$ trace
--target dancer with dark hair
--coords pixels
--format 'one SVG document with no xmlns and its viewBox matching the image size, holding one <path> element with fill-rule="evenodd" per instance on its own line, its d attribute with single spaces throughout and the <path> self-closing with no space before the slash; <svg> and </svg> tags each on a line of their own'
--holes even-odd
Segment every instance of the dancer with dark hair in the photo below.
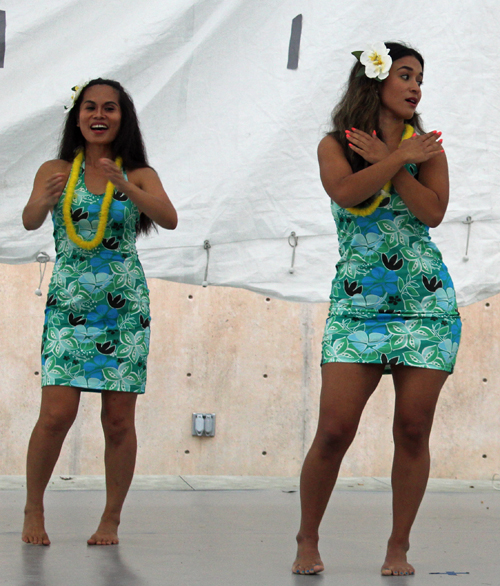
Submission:
<svg viewBox="0 0 500 586">
<path fill-rule="evenodd" d="M 166 229 L 175 229 L 178 217 L 155 171 L 149 167 L 133 102 L 119 82 L 98 78 L 77 89 L 65 122 L 58 159 L 43 163 L 36 176 L 31 196 L 23 212 L 23 224 L 28 231 L 38 229 L 51 212 L 56 246 L 56 260 L 48 292 L 42 343 L 42 396 L 40 414 L 30 440 L 27 458 L 27 498 L 22 538 L 26 543 L 49 545 L 50 541 L 45 530 L 43 500 L 45 490 L 59 455 L 64 440 L 76 417 L 82 391 L 100 392 L 102 401 L 101 417 L 105 441 L 106 505 L 98 528 L 87 542 L 92 545 L 117 544 L 121 510 L 133 476 L 136 456 L 135 408 L 137 395 L 145 392 L 146 370 L 150 332 L 149 291 L 136 249 L 136 234 L 146 234 L 157 224 Z"/>
<path fill-rule="evenodd" d="M 318 550 L 319 527 L 345 454 L 355 436 L 363 409 L 384 373 L 392 374 L 396 395 L 393 431 L 395 449 L 392 472 L 393 506 L 393 525 L 382 570 L 382 575 L 407 575 L 415 572 L 407 560 L 410 531 L 426 488 L 430 467 L 429 439 L 436 405 L 441 388 L 454 367 L 460 339 L 461 325 L 452 281 L 439 251 L 429 238 L 429 228 L 440 224 L 447 208 L 449 188 L 447 162 L 439 132 L 424 132 L 416 109 L 420 101 L 424 62 L 418 51 L 399 43 L 378 43 L 366 51 L 352 53 L 358 60 L 353 66 L 344 96 L 333 112 L 333 130 L 319 143 L 318 154 L 322 183 L 329 196 L 339 238 L 340 258 L 332 285 L 330 310 L 323 337 L 321 398 L 317 433 L 303 466 L 301 477 L 301 525 L 297 536 L 298 552 L 291 571 L 300 574 L 317 574 L 325 569 Z"/>
</svg>

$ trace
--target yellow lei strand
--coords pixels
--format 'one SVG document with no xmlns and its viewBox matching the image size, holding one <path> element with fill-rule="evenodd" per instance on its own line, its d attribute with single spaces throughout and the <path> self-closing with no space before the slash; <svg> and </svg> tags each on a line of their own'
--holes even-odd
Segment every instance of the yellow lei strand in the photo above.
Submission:
<svg viewBox="0 0 500 586">
<path fill-rule="evenodd" d="M 379 195 L 375 198 L 369 206 L 362 208 L 357 207 L 347 208 L 347 210 L 354 215 L 361 216 L 366 216 L 370 215 L 378 208 L 380 204 L 385 198 L 390 196 L 390 191 L 392 186 L 392 182 L 390 179 L 382 188 Z M 404 132 L 400 144 L 404 140 L 408 139 L 412 137 L 414 133 L 414 128 L 410 125 L 406 124 Z"/>
<path fill-rule="evenodd" d="M 80 150 L 73 161 L 63 205 L 63 217 L 68 237 L 71 241 L 79 247 L 90 251 L 100 245 L 104 237 L 106 227 L 115 187 L 110 181 L 108 181 L 102 203 L 101 209 L 99 215 L 99 221 L 97 231 L 93 239 L 89 241 L 83 239 L 77 233 L 71 217 L 71 208 L 74 196 L 74 192 L 78 179 L 84 155 L 83 150 Z M 115 162 L 122 169 L 122 158 L 118 156 Z"/>
</svg>

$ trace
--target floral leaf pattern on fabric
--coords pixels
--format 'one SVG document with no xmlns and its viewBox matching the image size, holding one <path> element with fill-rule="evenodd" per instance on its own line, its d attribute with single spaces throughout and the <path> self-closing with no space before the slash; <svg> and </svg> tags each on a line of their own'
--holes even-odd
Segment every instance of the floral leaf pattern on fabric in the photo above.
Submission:
<svg viewBox="0 0 500 586">
<path fill-rule="evenodd" d="M 385 365 L 385 372 L 389 372 L 392 365 L 398 364 L 452 371 L 456 360 L 461 332 L 461 321 L 458 313 L 453 283 L 439 251 L 429 237 L 429 229 L 410 212 L 402 199 L 392 187 L 389 199 L 369 216 L 356 216 L 332 202 L 332 211 L 337 227 L 340 257 L 332 284 L 330 309 L 323 337 L 323 363 L 333 362 L 377 363 Z M 416 165 L 406 165 L 407 170 L 415 176 L 417 172 Z"/>
<path fill-rule="evenodd" d="M 57 256 L 48 294 L 42 342 L 42 385 L 59 385 L 74 386 L 91 391 L 109 390 L 138 393 L 144 393 L 145 389 L 150 332 L 149 292 L 135 246 L 136 228 L 139 217 L 139 210 L 124 194 L 114 194 L 102 244 L 92 250 L 79 249 L 66 237 L 62 213 L 62 197 L 53 214 L 54 234 Z M 102 197 L 91 193 L 85 188 L 83 164 L 75 190 L 72 217 L 78 234 L 88 240 L 95 234 Z"/>
</svg>

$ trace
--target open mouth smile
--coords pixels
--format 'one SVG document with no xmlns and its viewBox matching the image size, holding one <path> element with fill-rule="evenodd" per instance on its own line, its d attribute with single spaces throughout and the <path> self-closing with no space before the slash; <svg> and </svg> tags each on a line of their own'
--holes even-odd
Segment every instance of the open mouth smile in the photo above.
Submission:
<svg viewBox="0 0 500 586">
<path fill-rule="evenodd" d="M 96 124 L 94 124 L 90 126 L 90 129 L 95 132 L 103 132 L 107 130 L 108 128 L 108 126 L 104 124 L 100 123 Z"/>
</svg>

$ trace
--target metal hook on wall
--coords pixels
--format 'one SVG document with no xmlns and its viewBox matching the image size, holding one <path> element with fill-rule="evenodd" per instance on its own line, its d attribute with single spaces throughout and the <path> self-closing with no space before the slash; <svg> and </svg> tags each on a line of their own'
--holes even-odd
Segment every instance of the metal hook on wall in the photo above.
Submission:
<svg viewBox="0 0 500 586">
<path fill-rule="evenodd" d="M 293 249 L 292 254 L 291 266 L 288 273 L 293 274 L 294 272 L 294 266 L 295 260 L 296 248 L 298 245 L 298 236 L 297 236 L 295 231 L 292 231 L 288 238 L 288 242 L 289 244 L 292 248 Z"/>
<path fill-rule="evenodd" d="M 42 251 L 36 256 L 36 260 L 39 264 L 39 271 L 40 279 L 38 288 L 35 291 L 35 295 L 42 296 L 41 288 L 43 279 L 45 274 L 47 263 L 50 259 L 50 256 L 46 253 Z M 43 272 L 42 269 L 42 264 L 43 266 Z"/>
<path fill-rule="evenodd" d="M 467 236 L 465 253 L 463 257 L 463 261 L 465 261 L 465 262 L 469 260 L 468 254 L 470 238 L 471 230 L 471 226 L 473 222 L 471 216 L 467 216 L 465 221 L 462 222 L 467 225 Z"/>
<path fill-rule="evenodd" d="M 208 284 L 208 274 L 210 255 L 210 251 L 211 245 L 208 239 L 204 241 L 204 248 L 206 251 L 207 255 L 205 272 L 204 279 L 202 282 L 202 286 L 207 288 Z"/>
</svg>

